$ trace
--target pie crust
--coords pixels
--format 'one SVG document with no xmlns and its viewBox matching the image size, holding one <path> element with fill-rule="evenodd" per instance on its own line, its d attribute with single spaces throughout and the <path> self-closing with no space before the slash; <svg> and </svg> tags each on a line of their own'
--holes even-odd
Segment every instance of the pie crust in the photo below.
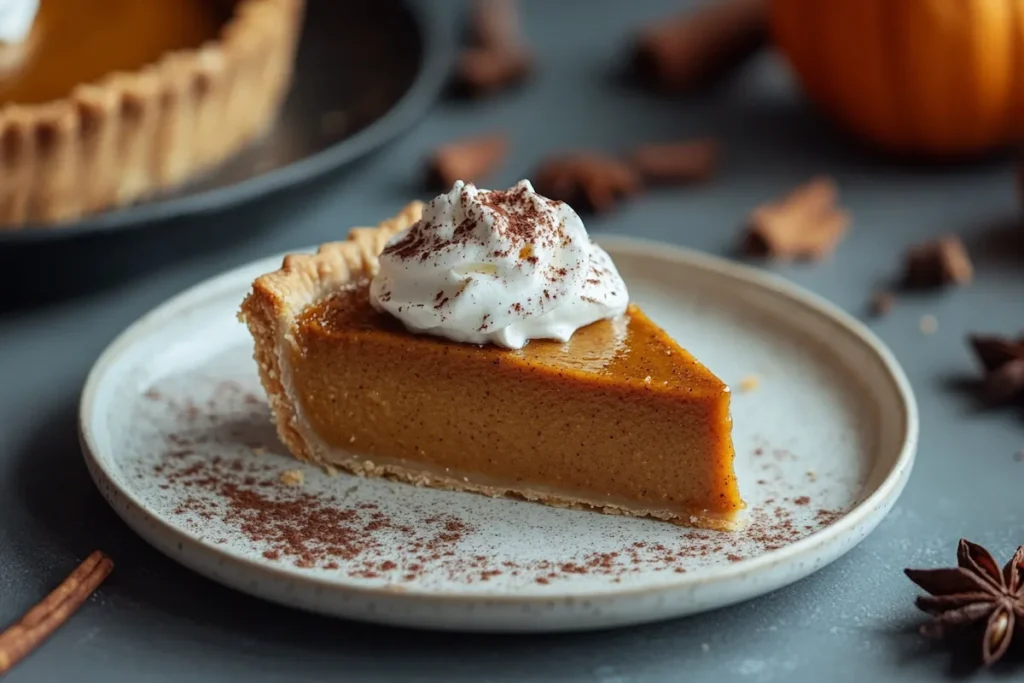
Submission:
<svg viewBox="0 0 1024 683">
<path fill-rule="evenodd" d="M 378 257 L 388 240 L 420 219 L 424 206 L 422 202 L 416 201 L 408 204 L 395 216 L 376 227 L 359 227 L 351 230 L 347 241 L 322 244 L 316 254 L 291 254 L 285 257 L 281 269 L 259 277 L 254 283 L 252 292 L 243 303 L 239 319 L 247 324 L 255 342 L 255 359 L 275 420 L 279 436 L 296 458 L 321 465 L 332 465 L 328 448 L 304 427 L 296 412 L 297 402 L 291 398 L 286 387 L 288 381 L 286 360 L 291 340 L 288 335 L 296 319 L 307 307 L 315 304 L 350 283 L 375 276 L 378 268 Z"/>
<path fill-rule="evenodd" d="M 42 104 L 22 105 L 8 102 L 0 111 L 0 229 L 53 224 L 74 220 L 98 211 L 122 206 L 176 187 L 217 165 L 262 135 L 273 122 L 290 82 L 305 0 L 239 0 L 218 38 L 200 47 L 172 52 L 151 65 L 135 71 L 111 73 L 97 82 L 77 85 L 67 97 Z"/>
</svg>

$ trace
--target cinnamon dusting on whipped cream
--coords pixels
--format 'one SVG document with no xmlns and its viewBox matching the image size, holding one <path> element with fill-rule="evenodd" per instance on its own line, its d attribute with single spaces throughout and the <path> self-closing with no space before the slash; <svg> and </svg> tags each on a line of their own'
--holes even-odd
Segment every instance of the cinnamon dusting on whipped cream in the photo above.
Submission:
<svg viewBox="0 0 1024 683">
<path fill-rule="evenodd" d="M 627 289 L 608 255 L 591 241 L 578 215 L 567 204 L 540 196 L 525 179 L 509 190 L 480 190 L 470 183 L 456 182 L 451 191 L 432 200 L 420 221 L 390 240 L 380 257 L 380 271 L 371 284 L 371 302 L 375 308 L 399 318 L 411 331 L 442 336 L 455 341 L 480 344 L 493 343 L 508 348 L 520 348 L 533 338 L 567 341 L 576 330 L 598 320 L 623 314 L 629 301 Z"/>
</svg>

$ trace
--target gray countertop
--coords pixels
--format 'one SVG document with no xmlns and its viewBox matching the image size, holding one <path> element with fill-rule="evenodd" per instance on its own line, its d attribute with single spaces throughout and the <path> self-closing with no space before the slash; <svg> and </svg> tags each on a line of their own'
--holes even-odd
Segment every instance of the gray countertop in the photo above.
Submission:
<svg viewBox="0 0 1024 683">
<path fill-rule="evenodd" d="M 10 681 L 221 680 L 509 681 L 532 680 L 632 682 L 672 680 L 831 681 L 927 681 L 950 671 L 950 656 L 916 636 L 915 587 L 902 575 L 902 567 L 951 565 L 961 535 L 990 547 L 1003 561 L 1024 540 L 1023 463 L 1014 455 L 1024 448 L 1024 417 L 1019 410 L 981 411 L 964 387 L 977 371 L 963 340 L 967 331 L 1015 332 L 1024 327 L 1024 232 L 1014 224 L 1019 211 L 1010 160 L 1002 158 L 943 168 L 899 166 L 872 158 L 821 120 L 799 95 L 776 56 L 766 53 L 727 86 L 700 98 L 668 100 L 633 92 L 615 78 L 631 30 L 679 6 L 671 1 L 602 2 L 524 2 L 525 31 L 536 48 L 540 70 L 523 90 L 480 103 L 441 103 L 417 128 L 379 154 L 342 174 L 244 208 L 121 237 L 1 254 L 0 271 L 6 272 L 0 327 L 0 625 L 14 620 L 96 547 L 114 556 L 117 569 L 96 596 L 57 634 L 11 673 Z M 261 602 L 205 580 L 167 559 L 133 535 L 101 499 L 89 480 L 78 449 L 75 421 L 77 396 L 92 361 L 118 332 L 146 311 L 194 282 L 260 256 L 339 237 L 348 226 L 375 222 L 420 192 L 420 160 L 434 145 L 453 136 L 502 128 L 513 137 L 511 157 L 489 185 L 509 186 L 552 150 L 584 146 L 619 152 L 637 141 L 715 134 L 727 152 L 721 177 L 706 187 L 651 192 L 587 223 L 592 233 L 624 233 L 681 244 L 718 254 L 729 253 L 749 208 L 820 172 L 833 173 L 857 222 L 834 256 L 823 263 L 776 268 L 780 273 L 860 315 L 872 291 L 897 274 L 905 246 L 950 230 L 962 235 L 976 260 L 977 279 L 969 288 L 902 298 L 889 318 L 870 323 L 903 364 L 921 403 L 922 431 L 917 464 L 905 493 L 883 524 L 851 553 L 802 582 L 757 600 L 693 618 L 608 632 L 535 637 L 457 636 L 394 630 L 312 616 Z M 939 320 L 936 334 L 922 335 L 918 320 L 927 313 Z M 1024 663 L 977 678 L 1024 676 Z"/>
</svg>

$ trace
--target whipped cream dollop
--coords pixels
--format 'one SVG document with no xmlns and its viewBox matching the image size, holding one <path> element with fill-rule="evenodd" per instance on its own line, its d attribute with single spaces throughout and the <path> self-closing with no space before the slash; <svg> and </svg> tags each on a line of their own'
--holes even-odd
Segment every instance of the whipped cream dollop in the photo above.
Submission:
<svg viewBox="0 0 1024 683">
<path fill-rule="evenodd" d="M 28 36 L 30 32 L 39 8 L 39 0 L 0 0 L 0 43 L 19 43 L 24 41 Z"/>
<path fill-rule="evenodd" d="M 390 240 L 380 257 L 380 267 L 369 288 L 372 307 L 395 316 L 412 332 L 441 336 L 454 341 L 477 344 L 491 343 L 510 349 L 520 349 L 531 339 L 569 340 L 576 330 L 601 319 L 617 317 L 625 311 L 629 300 L 627 288 L 607 253 L 591 241 L 580 217 L 565 202 L 553 201 L 537 193 L 526 179 L 507 190 L 484 190 L 458 180 L 449 192 L 435 198 L 425 209 L 421 220 Z"/>
</svg>

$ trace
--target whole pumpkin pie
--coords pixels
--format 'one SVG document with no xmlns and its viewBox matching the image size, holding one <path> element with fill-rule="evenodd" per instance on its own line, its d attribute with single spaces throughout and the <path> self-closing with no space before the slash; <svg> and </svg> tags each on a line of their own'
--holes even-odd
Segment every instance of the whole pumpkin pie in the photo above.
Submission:
<svg viewBox="0 0 1024 683">
<path fill-rule="evenodd" d="M 324 244 L 315 255 L 288 255 L 281 269 L 257 278 L 239 313 L 255 340 L 255 356 L 280 437 L 296 458 L 366 476 L 383 476 L 418 485 L 526 499 L 552 505 L 655 518 L 690 526 L 733 530 L 743 507 L 734 474 L 728 387 L 627 300 L 617 300 L 625 291 L 609 259 L 584 234 L 567 234 L 564 219 L 546 234 L 530 226 L 540 212 L 520 209 L 524 201 L 575 216 L 564 204 L 539 197 L 526 182 L 507 192 L 469 190 L 459 182 L 440 209 L 415 202 L 375 228 L 354 228 L 345 241 Z M 583 290 L 563 285 L 583 262 Z M 533 285 L 543 304 L 528 294 Z"/>
<path fill-rule="evenodd" d="M 126 204 L 178 186 L 230 157 L 269 129 L 289 84 L 304 0 L 9 0 L 0 19 L 0 175 L 0 227 L 55 223 Z"/>
</svg>

